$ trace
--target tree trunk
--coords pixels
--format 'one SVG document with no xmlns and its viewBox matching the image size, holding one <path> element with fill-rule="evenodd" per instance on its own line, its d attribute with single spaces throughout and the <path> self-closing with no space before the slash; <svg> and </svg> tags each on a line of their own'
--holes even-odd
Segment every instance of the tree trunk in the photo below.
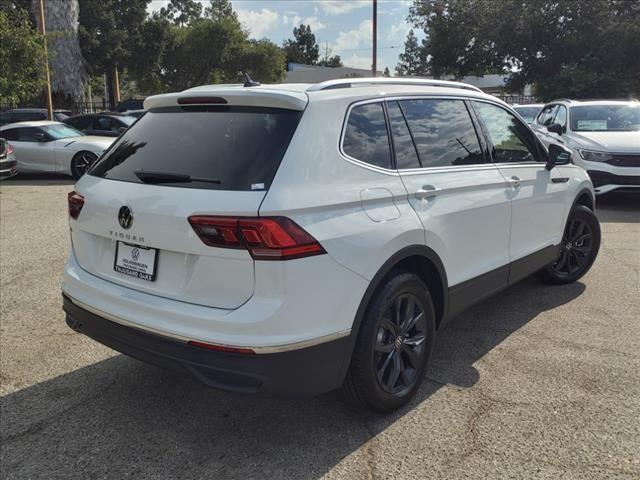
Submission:
<svg viewBox="0 0 640 480">
<path fill-rule="evenodd" d="M 107 80 L 106 81 L 107 86 L 108 102 L 108 110 L 115 111 L 116 104 L 115 100 L 114 81 L 113 74 L 115 70 L 109 69 L 106 73 Z"/>
</svg>

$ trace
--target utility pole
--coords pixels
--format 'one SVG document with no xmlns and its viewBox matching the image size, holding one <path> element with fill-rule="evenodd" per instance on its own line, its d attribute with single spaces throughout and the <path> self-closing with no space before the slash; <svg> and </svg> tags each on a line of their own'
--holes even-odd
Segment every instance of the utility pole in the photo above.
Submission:
<svg viewBox="0 0 640 480">
<path fill-rule="evenodd" d="M 373 29 L 372 36 L 373 42 L 372 57 L 373 55 L 372 62 L 372 76 L 376 78 L 377 72 L 377 0 L 373 0 Z"/>
<path fill-rule="evenodd" d="M 50 74 L 48 62 L 48 53 L 47 46 L 46 33 L 44 9 L 44 0 L 39 0 L 38 4 L 39 10 L 40 25 L 39 26 L 40 33 L 43 37 L 44 44 L 45 62 L 46 90 L 47 116 L 49 120 L 53 120 L 53 110 L 51 88 Z"/>
</svg>

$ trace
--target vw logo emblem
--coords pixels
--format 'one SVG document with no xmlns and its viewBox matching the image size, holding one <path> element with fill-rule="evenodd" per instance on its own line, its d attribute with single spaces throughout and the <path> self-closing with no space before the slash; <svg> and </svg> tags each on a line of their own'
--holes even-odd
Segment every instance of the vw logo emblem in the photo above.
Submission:
<svg viewBox="0 0 640 480">
<path fill-rule="evenodd" d="M 131 209 L 127 206 L 122 206 L 118 213 L 118 219 L 120 226 L 124 229 L 128 229 L 131 227 L 133 220 L 133 215 Z"/>
</svg>

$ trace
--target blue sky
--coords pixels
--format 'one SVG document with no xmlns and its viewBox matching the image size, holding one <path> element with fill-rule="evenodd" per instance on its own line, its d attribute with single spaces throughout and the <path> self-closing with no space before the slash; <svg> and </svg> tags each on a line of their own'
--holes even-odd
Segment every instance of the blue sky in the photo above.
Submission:
<svg viewBox="0 0 640 480">
<path fill-rule="evenodd" d="M 371 68 L 372 26 L 372 0 L 232 0 L 232 4 L 243 24 L 253 38 L 267 38 L 280 45 L 284 39 L 293 37 L 292 28 L 301 22 L 310 25 L 320 46 L 322 56 L 326 45 L 331 54 L 339 54 L 345 65 L 360 68 Z M 392 73 L 398 61 L 398 55 L 402 52 L 406 35 L 410 27 L 406 20 L 411 0 L 378 0 L 378 69 L 382 71 L 386 65 Z M 169 0 L 151 0 L 150 11 L 158 10 L 167 4 Z M 208 4 L 208 0 L 201 0 L 204 5 Z"/>
</svg>

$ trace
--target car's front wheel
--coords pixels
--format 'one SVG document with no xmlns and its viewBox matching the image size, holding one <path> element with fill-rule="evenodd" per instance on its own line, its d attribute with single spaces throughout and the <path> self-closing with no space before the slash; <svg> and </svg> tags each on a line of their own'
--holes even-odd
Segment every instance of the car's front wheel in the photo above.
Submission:
<svg viewBox="0 0 640 480">
<path fill-rule="evenodd" d="M 98 156 L 91 152 L 87 151 L 83 151 L 77 153 L 73 158 L 71 164 L 71 171 L 72 175 L 76 180 L 80 178 L 93 164 L 97 160 Z"/>
<path fill-rule="evenodd" d="M 599 222 L 592 210 L 582 205 L 576 205 L 569 217 L 566 225 L 558 259 L 538 273 L 539 278 L 548 283 L 555 284 L 564 284 L 576 281 L 588 272 L 596 258 L 600 247 L 601 235 Z"/>
<path fill-rule="evenodd" d="M 389 277 L 374 295 L 367 309 L 359 330 L 349 370 L 343 386 L 343 391 L 350 401 L 377 411 L 388 412 L 398 408 L 409 401 L 414 395 L 422 382 L 435 339 L 435 316 L 433 303 L 426 285 L 417 275 L 404 272 L 398 272 Z"/>
</svg>

